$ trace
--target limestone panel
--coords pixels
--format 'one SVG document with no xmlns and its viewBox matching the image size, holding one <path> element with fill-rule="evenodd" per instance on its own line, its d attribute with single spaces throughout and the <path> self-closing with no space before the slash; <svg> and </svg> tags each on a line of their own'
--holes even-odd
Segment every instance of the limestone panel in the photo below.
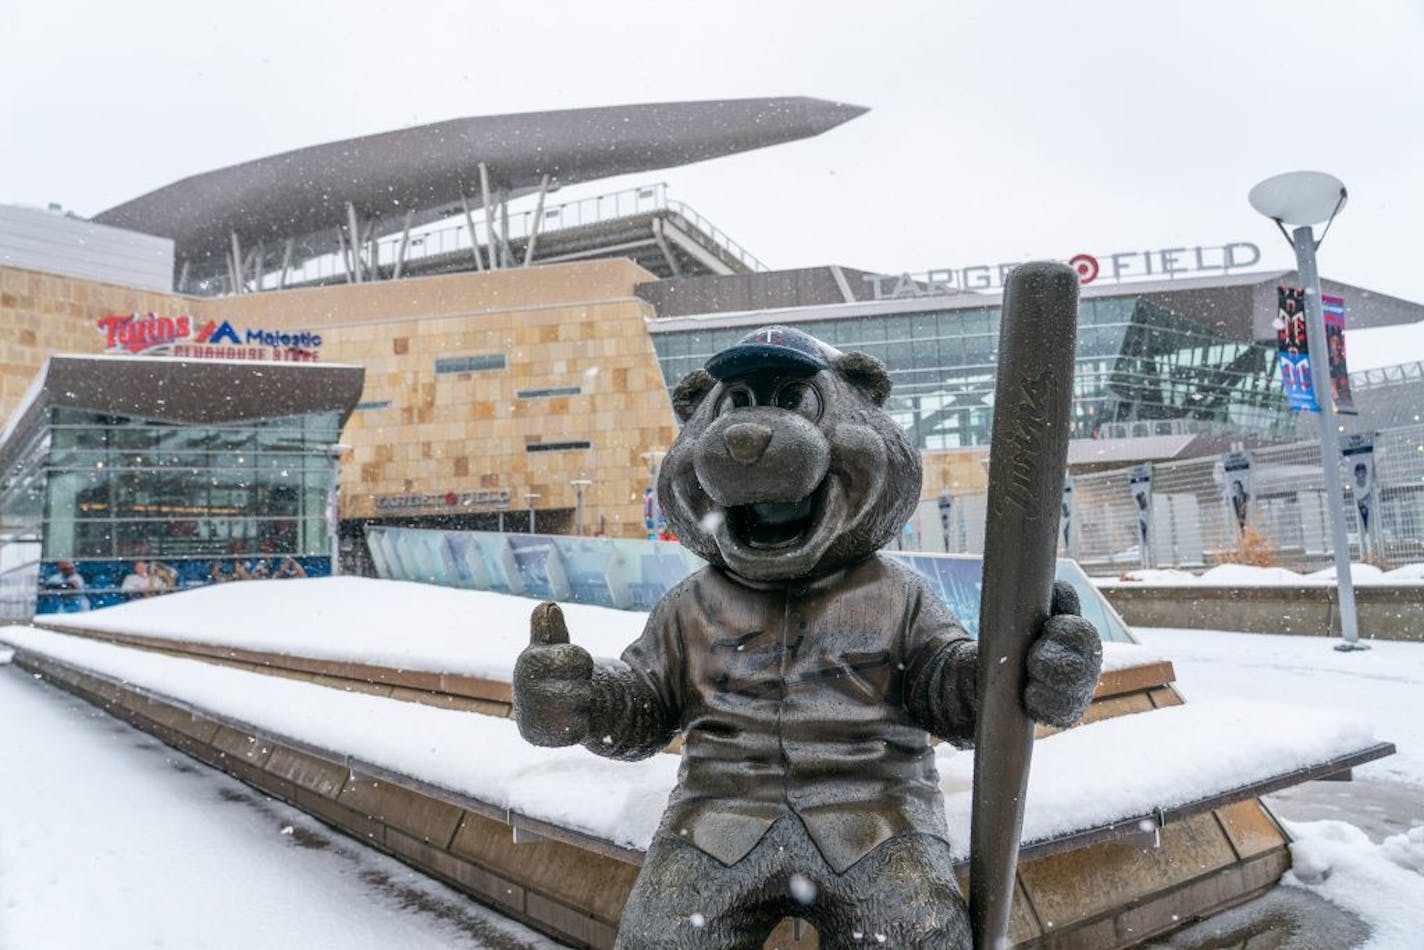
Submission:
<svg viewBox="0 0 1424 950">
<path fill-rule="evenodd" d="M 226 726 L 220 726 L 213 736 L 210 743 L 215 749 L 229 757 L 235 758 L 259 768 L 264 766 L 272 750 L 272 744 L 259 737 L 249 735 Z"/>
<path fill-rule="evenodd" d="M 526 898 L 525 914 L 538 924 L 558 932 L 584 945 L 601 950 L 613 947 L 615 934 L 614 928 L 572 907 L 533 891 L 528 891 Z"/>
<path fill-rule="evenodd" d="M 1025 863 L 1020 869 L 1020 877 L 1046 934 L 1075 923 L 1101 916 L 1130 900 L 1162 892 L 1232 864 L 1236 860 L 1234 850 L 1213 816 L 1207 813 L 1164 826 L 1161 833 L 1161 846 L 1155 849 L 1113 844 L 1098 845 Z"/>
<path fill-rule="evenodd" d="M 443 848 L 447 846 L 454 834 L 462 814 L 461 810 L 387 781 L 351 776 L 337 797 L 340 804 L 403 831 L 420 840 Z"/>
<path fill-rule="evenodd" d="M 511 827 L 466 812 L 450 848 L 451 853 L 482 866 L 496 870 L 530 887 L 567 902 L 586 908 L 601 920 L 612 923 L 617 921 L 638 870 L 635 866 L 552 841 L 538 841 L 515 844 Z"/>
<path fill-rule="evenodd" d="M 1215 814 L 1238 856 L 1243 859 L 1251 858 L 1269 851 L 1284 847 L 1287 843 L 1284 835 L 1257 799 L 1250 799 L 1218 809 Z"/>
<path fill-rule="evenodd" d="M 282 745 L 275 745 L 266 764 L 266 771 L 278 777 L 321 796 L 333 799 L 340 793 L 348 777 L 348 770 L 340 765 Z"/>
</svg>

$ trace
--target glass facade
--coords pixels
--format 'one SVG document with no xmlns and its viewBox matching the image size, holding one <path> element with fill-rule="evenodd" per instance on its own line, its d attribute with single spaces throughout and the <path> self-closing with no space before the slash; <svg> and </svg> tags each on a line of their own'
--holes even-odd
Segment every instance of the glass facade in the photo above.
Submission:
<svg viewBox="0 0 1424 950">
<path fill-rule="evenodd" d="M 1080 308 L 1073 415 L 1073 438 L 1200 432 L 1285 437 L 1293 430 L 1294 422 L 1276 379 L 1274 348 L 1230 339 L 1193 320 L 1137 296 L 1083 299 Z M 887 408 L 923 449 L 938 450 L 989 444 L 1000 315 L 998 306 L 883 314 L 797 322 L 798 327 L 842 350 L 862 350 L 884 361 L 895 386 Z M 669 388 L 752 327 L 653 333 L 653 339 Z"/>
<path fill-rule="evenodd" d="M 331 526 L 327 516 L 335 485 L 337 459 L 330 452 L 340 433 L 340 416 L 334 412 L 211 426 L 169 424 L 63 408 L 51 408 L 8 475 L 0 499 L 0 523 L 5 524 L 10 563 L 0 578 L 8 617 L 25 615 L 25 599 L 31 600 L 30 613 L 84 610 L 169 590 L 224 580 L 266 576 L 306 576 L 330 572 Z M 21 537 L 28 539 L 23 553 L 15 546 Z"/>
</svg>

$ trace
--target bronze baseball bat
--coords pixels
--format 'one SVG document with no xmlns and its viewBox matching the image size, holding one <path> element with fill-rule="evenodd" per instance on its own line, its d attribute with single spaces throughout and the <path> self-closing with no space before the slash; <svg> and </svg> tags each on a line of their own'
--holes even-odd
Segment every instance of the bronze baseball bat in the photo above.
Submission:
<svg viewBox="0 0 1424 950">
<path fill-rule="evenodd" d="M 1072 268 L 1053 262 L 1035 262 L 1017 266 L 1009 276 L 1003 296 L 991 444 L 979 635 L 978 693 L 980 705 L 976 736 L 972 801 L 969 906 L 976 950 L 1000 950 L 1006 948 L 1034 726 L 1023 705 L 1027 651 L 1050 612 L 1073 388 L 1079 278 Z"/>
</svg>

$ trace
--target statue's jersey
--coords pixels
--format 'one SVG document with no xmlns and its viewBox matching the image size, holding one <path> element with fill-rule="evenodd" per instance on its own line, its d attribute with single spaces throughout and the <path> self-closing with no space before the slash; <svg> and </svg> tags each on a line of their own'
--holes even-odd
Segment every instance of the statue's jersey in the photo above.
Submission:
<svg viewBox="0 0 1424 950">
<path fill-rule="evenodd" d="M 753 586 L 714 567 L 695 574 L 658 602 L 642 637 L 624 652 L 623 661 L 645 679 L 686 736 L 679 779 L 662 827 L 730 866 L 747 854 L 780 816 L 796 814 L 830 865 L 840 873 L 886 839 L 913 831 L 947 837 L 939 784 L 927 728 L 964 745 L 973 737 L 972 652 L 966 634 L 918 574 L 874 555 L 826 578 L 799 584 Z"/>
</svg>

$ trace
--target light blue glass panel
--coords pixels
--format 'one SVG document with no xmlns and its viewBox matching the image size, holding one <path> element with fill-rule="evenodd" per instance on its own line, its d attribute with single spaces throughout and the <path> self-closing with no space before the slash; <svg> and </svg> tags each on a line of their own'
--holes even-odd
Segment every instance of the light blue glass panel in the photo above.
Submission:
<svg viewBox="0 0 1424 950">
<path fill-rule="evenodd" d="M 582 539 L 574 537 L 484 532 L 452 532 L 374 527 L 367 530 L 373 555 L 382 576 L 578 603 L 634 610 L 648 610 L 669 590 L 706 564 L 676 543 L 628 539 Z M 884 552 L 885 557 L 901 562 L 922 575 L 972 637 L 978 634 L 982 559 L 972 555 Z M 1083 615 L 1095 625 L 1105 641 L 1132 642 L 1131 634 L 1075 562 L 1061 558 L 1057 564 L 1057 578 L 1072 585 L 1079 593 Z"/>
</svg>

